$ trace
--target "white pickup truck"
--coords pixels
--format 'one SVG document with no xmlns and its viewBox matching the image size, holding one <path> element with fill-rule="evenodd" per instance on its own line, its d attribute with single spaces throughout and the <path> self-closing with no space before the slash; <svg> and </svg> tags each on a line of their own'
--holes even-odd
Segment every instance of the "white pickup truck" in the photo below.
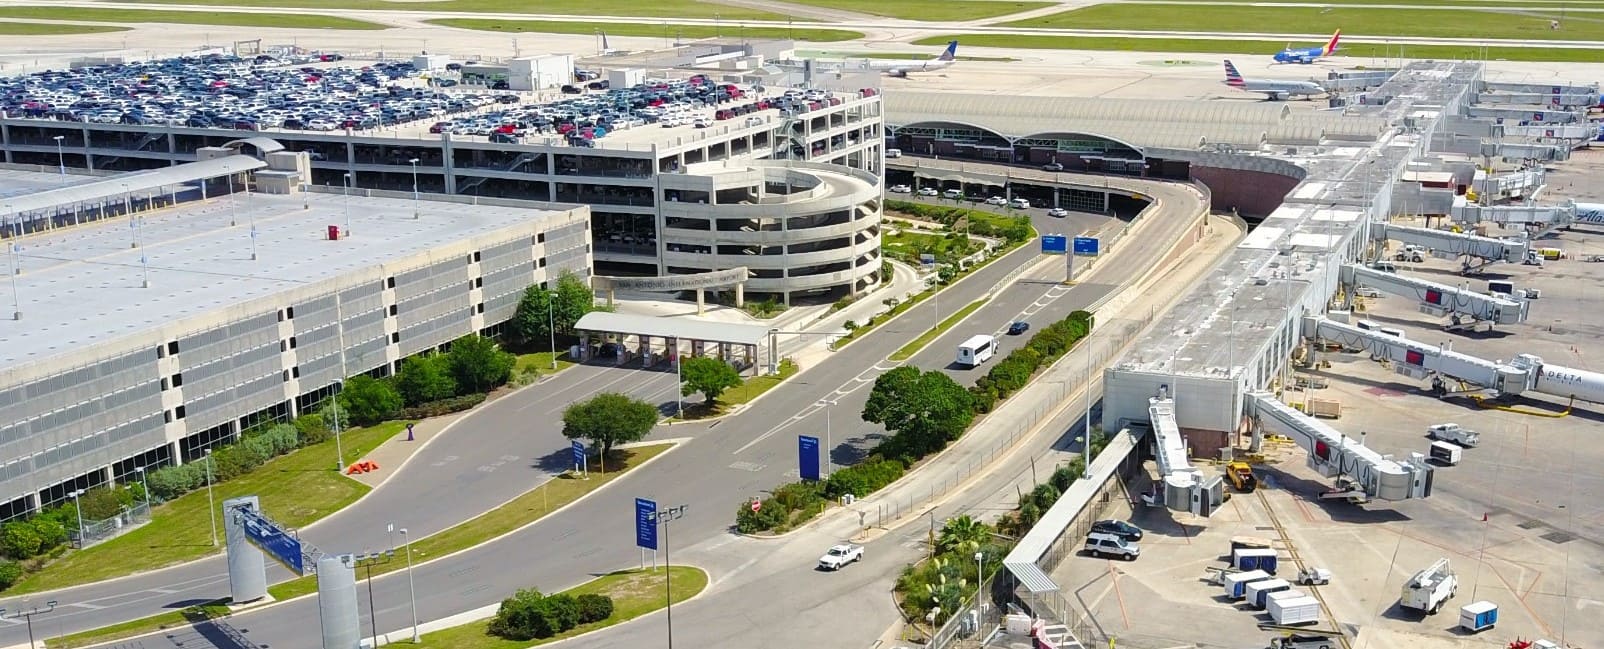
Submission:
<svg viewBox="0 0 1604 649">
<path fill-rule="evenodd" d="M 1465 447 L 1476 447 L 1479 442 L 1479 436 L 1476 432 L 1466 429 L 1455 423 L 1445 423 L 1428 426 L 1428 436 L 1433 439 L 1453 442 Z"/>
<path fill-rule="evenodd" d="M 830 548 L 819 560 L 819 568 L 827 570 L 838 570 L 845 565 L 862 559 L 864 550 L 863 546 L 854 544 L 838 544 Z"/>
</svg>

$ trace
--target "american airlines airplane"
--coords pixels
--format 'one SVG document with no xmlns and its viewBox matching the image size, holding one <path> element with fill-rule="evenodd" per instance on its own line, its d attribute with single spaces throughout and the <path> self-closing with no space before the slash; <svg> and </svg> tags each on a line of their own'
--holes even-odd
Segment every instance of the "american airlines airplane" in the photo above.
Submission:
<svg viewBox="0 0 1604 649">
<path fill-rule="evenodd" d="M 945 51 L 936 58 L 924 61 L 890 60 L 872 60 L 868 62 L 868 69 L 880 71 L 895 77 L 906 77 L 909 72 L 929 72 L 946 68 L 950 66 L 956 61 L 955 54 L 958 41 L 954 40 L 949 42 Z"/>
<path fill-rule="evenodd" d="M 1226 75 L 1225 84 L 1231 87 L 1246 91 L 1264 93 L 1268 101 L 1282 100 L 1295 96 L 1302 96 L 1306 98 L 1316 95 L 1330 94 L 1328 90 L 1313 81 L 1278 80 L 1270 79 L 1249 80 L 1243 78 L 1231 61 L 1225 59 L 1224 63 Z"/>
</svg>

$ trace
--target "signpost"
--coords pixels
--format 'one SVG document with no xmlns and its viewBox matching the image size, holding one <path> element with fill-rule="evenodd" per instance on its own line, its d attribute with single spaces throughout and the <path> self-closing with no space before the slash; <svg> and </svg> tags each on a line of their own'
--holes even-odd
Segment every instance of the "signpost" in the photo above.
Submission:
<svg viewBox="0 0 1604 649">
<path fill-rule="evenodd" d="M 1066 269 L 1065 282 L 1071 281 L 1073 276 L 1073 256 L 1068 253 L 1069 242 L 1067 236 L 1054 234 L 1040 236 L 1042 254 L 1053 255 L 1064 255 L 1066 259 Z"/>
<path fill-rule="evenodd" d="M 300 540 L 257 512 L 243 508 L 236 508 L 233 513 L 239 517 L 239 522 L 244 531 L 248 541 L 298 575 L 306 575 L 303 547 Z"/>
<path fill-rule="evenodd" d="M 801 479 L 815 481 L 820 480 L 820 451 L 819 438 L 811 436 L 798 436 L 799 470 Z"/>
<path fill-rule="evenodd" d="M 586 452 L 584 444 L 578 441 L 573 441 L 571 446 L 575 472 L 579 473 L 583 472 L 588 479 L 588 464 L 586 456 Z"/>
<path fill-rule="evenodd" d="M 1095 237 L 1075 237 L 1073 240 L 1073 254 L 1077 255 L 1092 256 L 1096 256 L 1100 254 L 1100 240 Z"/>
</svg>

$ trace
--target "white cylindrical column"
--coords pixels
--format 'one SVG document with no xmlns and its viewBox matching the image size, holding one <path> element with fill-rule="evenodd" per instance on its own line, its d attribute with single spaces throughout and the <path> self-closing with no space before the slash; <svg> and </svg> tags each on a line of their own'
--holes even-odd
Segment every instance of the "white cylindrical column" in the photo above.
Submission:
<svg viewBox="0 0 1604 649">
<path fill-rule="evenodd" d="M 254 512 L 259 510 L 259 500 L 255 495 L 224 500 L 222 512 L 227 546 L 227 559 L 231 596 L 234 603 L 243 603 L 258 600 L 267 596 L 267 585 L 265 569 L 265 555 L 247 540 L 243 523 L 232 513 L 241 508 Z"/>
<path fill-rule="evenodd" d="M 354 570 L 348 560 L 350 555 L 340 556 L 324 556 L 317 562 L 318 602 L 322 629 L 323 649 L 359 649 L 361 641 L 358 601 Z"/>
</svg>

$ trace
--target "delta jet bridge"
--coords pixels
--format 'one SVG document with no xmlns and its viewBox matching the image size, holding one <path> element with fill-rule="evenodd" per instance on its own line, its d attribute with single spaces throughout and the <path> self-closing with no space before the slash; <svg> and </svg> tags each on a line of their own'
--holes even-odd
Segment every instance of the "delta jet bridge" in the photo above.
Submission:
<svg viewBox="0 0 1604 649">
<path fill-rule="evenodd" d="M 1527 321 L 1529 301 L 1508 299 L 1483 294 L 1467 289 L 1382 271 L 1356 264 L 1346 264 L 1340 268 L 1340 282 L 1349 288 L 1347 300 L 1351 303 L 1354 292 L 1351 288 L 1370 287 L 1393 295 L 1418 299 L 1420 311 L 1433 316 L 1450 318 L 1444 326 L 1448 330 L 1473 329 L 1481 325 L 1516 324 Z"/>
<path fill-rule="evenodd" d="M 1497 262 L 1519 263 L 1527 257 L 1531 247 L 1527 241 L 1516 239 L 1500 239 L 1444 230 L 1404 226 L 1381 223 L 1372 225 L 1371 232 L 1374 239 L 1381 240 L 1391 240 L 1411 245 L 1417 245 L 1432 251 L 1434 256 L 1449 259 L 1463 256 L 1462 272 L 1472 272 L 1486 265 Z M 1479 259 L 1479 264 L 1472 262 Z"/>
</svg>

